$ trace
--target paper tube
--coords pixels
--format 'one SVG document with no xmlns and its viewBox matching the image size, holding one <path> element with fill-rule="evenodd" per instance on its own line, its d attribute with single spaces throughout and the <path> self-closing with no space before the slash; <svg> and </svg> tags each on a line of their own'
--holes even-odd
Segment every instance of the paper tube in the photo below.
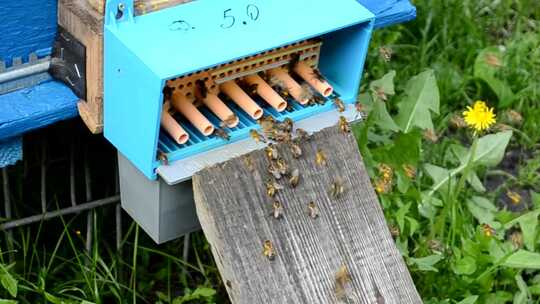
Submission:
<svg viewBox="0 0 540 304">
<path fill-rule="evenodd" d="M 238 86 L 234 80 L 231 80 L 220 85 L 220 90 L 231 98 L 234 102 L 254 119 L 256 120 L 262 117 L 263 111 L 255 102 L 252 98 L 248 95 Z"/>
<path fill-rule="evenodd" d="M 268 71 L 271 77 L 274 77 L 281 81 L 285 87 L 289 92 L 294 99 L 303 105 L 309 102 L 309 98 L 304 96 L 302 87 L 284 70 L 280 68 L 276 68 Z"/>
<path fill-rule="evenodd" d="M 228 108 L 218 96 L 214 94 L 208 93 L 206 98 L 202 102 L 218 117 L 223 121 L 227 122 L 227 126 L 231 128 L 238 126 L 239 120 L 237 116 Z M 230 121 L 232 117 L 236 117 L 234 121 Z"/>
<path fill-rule="evenodd" d="M 304 62 L 299 62 L 295 67 L 294 71 L 306 81 L 318 92 L 323 96 L 327 97 L 331 95 L 333 91 L 333 88 L 328 82 L 317 79 L 316 75 L 313 69 L 309 65 Z"/>
<path fill-rule="evenodd" d="M 257 94 L 261 96 L 265 101 L 278 111 L 280 112 L 286 109 L 287 103 L 278 93 L 274 91 L 270 85 L 263 80 L 260 76 L 254 74 L 245 77 L 246 82 L 251 85 L 257 84 Z"/>
<path fill-rule="evenodd" d="M 203 135 L 208 136 L 214 132 L 214 128 L 212 124 L 208 120 L 192 103 L 186 96 L 179 92 L 174 92 L 172 98 L 172 103 L 175 109 L 178 111 L 192 123 Z"/>
<path fill-rule="evenodd" d="M 163 110 L 161 118 L 161 125 L 175 141 L 179 144 L 185 144 L 189 139 L 189 135 L 180 125 L 169 113 L 167 110 Z"/>
</svg>

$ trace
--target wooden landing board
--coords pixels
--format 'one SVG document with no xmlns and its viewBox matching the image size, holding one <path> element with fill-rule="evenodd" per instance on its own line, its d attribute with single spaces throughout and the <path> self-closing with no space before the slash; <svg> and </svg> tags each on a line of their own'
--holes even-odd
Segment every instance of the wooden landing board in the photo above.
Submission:
<svg viewBox="0 0 540 304">
<path fill-rule="evenodd" d="M 266 169 L 268 164 L 264 151 L 256 151 L 246 156 L 254 161 L 254 171 L 250 171 L 243 156 L 204 170 L 193 177 L 194 196 L 198 216 L 229 294 L 232 303 L 413 303 L 422 303 L 411 278 L 390 234 L 381 209 L 366 172 L 353 135 L 340 133 L 335 126 L 317 133 L 308 141 L 302 144 L 304 154 L 299 160 L 293 159 L 286 145 L 279 145 L 280 154 L 292 168 L 299 168 L 301 176 L 299 185 L 294 189 L 284 180 L 279 181 L 286 188 L 277 192 L 275 198 L 284 205 L 284 216 L 280 221 L 270 216 L 273 199 L 267 196 L 265 183 L 271 177 Z M 341 265 L 346 265 L 352 280 L 347 286 L 348 301 L 338 300 L 335 295 L 336 283 L 335 276 Z M 341 197 L 332 200 L 328 193 L 331 183 L 338 177 L 342 179 L 345 189 Z M 277 255 L 272 262 L 263 255 L 263 243 L 266 239 L 272 241 Z M 317 149 L 322 149 L 327 157 L 327 166 L 316 166 L 315 157 Z M 307 204 L 313 200 L 320 210 L 320 216 L 315 219 L 309 217 Z"/>
</svg>

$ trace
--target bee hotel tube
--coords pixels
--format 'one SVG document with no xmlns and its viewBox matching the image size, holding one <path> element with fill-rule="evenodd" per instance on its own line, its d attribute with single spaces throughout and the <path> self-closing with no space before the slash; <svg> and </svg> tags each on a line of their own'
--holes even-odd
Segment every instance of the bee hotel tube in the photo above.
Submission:
<svg viewBox="0 0 540 304">
<path fill-rule="evenodd" d="M 262 117 L 263 111 L 255 102 L 252 98 L 248 95 L 238 86 L 234 80 L 230 80 L 220 85 L 220 90 L 227 95 L 244 111 L 249 114 L 252 118 L 256 120 Z"/>
<path fill-rule="evenodd" d="M 161 125 L 175 141 L 179 144 L 185 144 L 189 139 L 189 135 L 180 125 L 169 113 L 167 109 L 162 110 Z"/>
<path fill-rule="evenodd" d="M 175 109 L 178 111 L 190 121 L 203 135 L 208 136 L 214 132 L 214 127 L 208 120 L 192 103 L 186 96 L 179 92 L 174 92 L 172 98 L 172 103 Z"/>
<path fill-rule="evenodd" d="M 303 97 L 303 89 L 286 71 L 281 68 L 276 68 L 269 71 L 270 76 L 276 78 L 284 84 L 286 88 L 294 99 L 303 105 L 309 102 L 309 98 Z"/>
<path fill-rule="evenodd" d="M 265 101 L 278 111 L 280 112 L 286 109 L 288 103 L 264 81 L 260 76 L 254 74 L 244 77 L 248 84 L 253 85 L 257 85 L 257 94 L 261 96 Z"/>
<path fill-rule="evenodd" d="M 295 66 L 294 71 L 306 81 L 318 92 L 325 97 L 327 97 L 331 95 L 333 91 L 333 88 L 328 82 L 317 79 L 316 75 L 313 69 L 309 65 L 302 61 Z"/>
<path fill-rule="evenodd" d="M 231 128 L 235 127 L 239 124 L 239 119 L 235 115 L 223 102 L 218 96 L 214 94 L 208 93 L 206 98 L 202 101 L 206 106 L 223 121 L 226 122 L 227 126 Z M 235 117 L 235 121 L 229 121 L 231 117 Z"/>
</svg>

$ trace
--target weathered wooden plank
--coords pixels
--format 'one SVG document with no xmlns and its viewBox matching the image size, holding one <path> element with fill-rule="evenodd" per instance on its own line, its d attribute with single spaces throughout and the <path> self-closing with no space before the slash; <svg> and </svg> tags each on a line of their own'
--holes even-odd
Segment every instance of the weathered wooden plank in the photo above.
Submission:
<svg viewBox="0 0 540 304">
<path fill-rule="evenodd" d="M 194 193 L 197 213 L 230 296 L 233 303 L 339 303 L 335 293 L 336 285 L 335 274 L 342 265 L 346 265 L 352 279 L 347 288 L 348 303 L 421 303 L 409 273 L 392 239 L 376 196 L 364 167 L 353 135 L 340 133 L 335 127 L 320 131 L 302 145 L 304 155 L 299 159 L 294 159 L 286 146 L 279 145 L 280 154 L 293 169 L 298 168 L 301 174 L 299 185 L 294 189 L 283 180 L 278 181 L 286 187 L 278 192 L 273 200 L 267 195 L 265 182 L 270 178 L 267 168 L 268 163 L 264 151 L 257 151 L 204 170 L 193 177 Z M 337 177 L 341 179 L 345 189 L 343 194 L 336 199 L 330 197 L 328 190 Z M 263 243 L 267 239 L 273 243 L 277 256 L 272 262 L 263 255 Z M 274 199 L 282 203 L 284 207 L 284 217 L 278 220 L 270 216 Z M 328 157 L 327 166 L 316 165 L 315 158 L 318 149 L 322 149 Z M 308 204 L 312 200 L 320 209 L 320 216 L 315 219 L 308 216 Z M 253 172 L 246 164 L 246 158 L 253 160 Z"/>
</svg>

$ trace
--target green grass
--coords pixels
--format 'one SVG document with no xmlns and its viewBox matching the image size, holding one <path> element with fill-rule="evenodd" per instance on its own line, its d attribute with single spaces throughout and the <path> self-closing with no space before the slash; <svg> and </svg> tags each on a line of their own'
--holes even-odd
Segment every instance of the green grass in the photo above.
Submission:
<svg viewBox="0 0 540 304">
<path fill-rule="evenodd" d="M 369 53 L 360 100 L 365 103 L 370 115 L 366 122 L 353 127 L 373 182 L 381 182 L 381 163 L 391 168 L 392 176 L 380 198 L 388 222 L 420 293 L 426 303 L 540 303 L 540 268 L 538 215 L 540 207 L 540 3 L 535 0 L 509 1 L 465 0 L 416 0 L 418 20 L 375 32 Z M 76 230 L 84 226 L 85 215 L 14 230 L 14 251 L 9 251 L 3 240 L 0 247 L 0 291 L 0 303 L 12 303 L 7 299 L 16 299 L 21 303 L 131 303 L 227 303 L 227 296 L 204 236 L 200 232 L 192 235 L 189 261 L 181 260 L 182 239 L 158 247 L 131 222 L 123 237 L 121 251 L 117 253 L 107 220 L 114 215 L 106 208 L 96 212 L 93 250 L 88 254 L 84 249 L 83 237 Z M 451 120 L 476 100 L 483 100 L 496 109 L 499 126 L 489 132 L 492 136 L 473 144 L 475 140 L 470 130 L 451 128 Z M 401 128 L 402 105 L 421 100 L 413 97 L 415 90 L 407 87 L 408 80 L 421 73 L 411 82 L 424 85 L 431 92 L 438 90 L 440 98 L 421 99 L 423 110 L 429 111 L 429 120 L 412 119 L 412 128 Z M 491 156 L 500 155 L 502 160 L 494 157 L 470 161 L 471 145 L 478 151 L 499 140 L 505 144 L 495 144 Z M 384 102 L 372 93 L 383 85 L 395 87 L 395 94 L 387 90 L 388 101 Z M 437 139 L 435 144 L 425 138 L 421 126 L 432 122 Z M 476 63 L 486 62 L 486 54 L 494 56 L 501 63 L 481 68 Z M 514 205 L 507 196 L 508 191 L 519 193 L 523 199 Z M 510 142 L 506 144 L 501 129 L 513 130 Z M 522 122 L 508 115 L 508 109 L 521 113 Z M 436 102 L 441 107 L 438 114 L 426 108 Z M 381 54 L 381 47 L 393 54 L 388 62 Z M 395 78 L 376 81 L 395 70 Z M 430 74 L 436 78 L 435 84 L 429 82 Z M 416 173 L 408 177 L 406 168 Z M 9 262 L 9 255 L 14 255 L 14 263 Z M 436 183 L 446 178 L 447 183 Z"/>
</svg>

